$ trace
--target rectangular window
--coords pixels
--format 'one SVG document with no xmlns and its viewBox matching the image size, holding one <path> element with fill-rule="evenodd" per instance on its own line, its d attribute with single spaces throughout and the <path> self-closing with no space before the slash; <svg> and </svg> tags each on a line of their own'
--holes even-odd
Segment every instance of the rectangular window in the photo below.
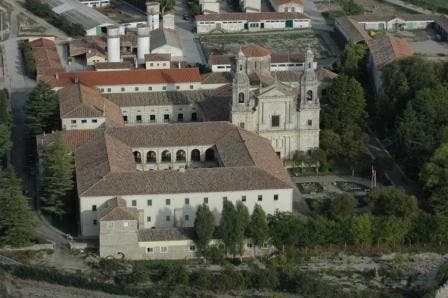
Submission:
<svg viewBox="0 0 448 298">
<path fill-rule="evenodd" d="M 87 123 L 87 120 L 86 119 L 82 119 L 81 122 L 82 123 Z"/>
<path fill-rule="evenodd" d="M 190 201 L 189 198 L 185 198 L 185 205 L 189 205 Z"/>
<path fill-rule="evenodd" d="M 182 122 L 184 118 L 183 115 L 183 113 L 179 113 L 178 116 L 178 122 Z"/>
<path fill-rule="evenodd" d="M 224 196 L 223 199 L 223 201 L 227 201 L 228 197 L 227 199 L 227 196 Z"/>
<path fill-rule="evenodd" d="M 152 201 L 153 200 L 149 199 L 147 201 L 147 206 L 152 206 Z"/>
<path fill-rule="evenodd" d="M 185 215 L 184 217 L 185 221 L 189 221 L 189 215 Z"/>
<path fill-rule="evenodd" d="M 166 86 L 164 86 L 163 85 L 162 90 L 166 90 Z"/>
<path fill-rule="evenodd" d="M 164 246 L 162 247 L 160 247 L 160 252 L 163 253 L 168 253 L 168 247 Z"/>
<path fill-rule="evenodd" d="M 170 119 L 169 115 L 170 114 L 164 114 L 164 122 L 169 122 L 169 117 Z"/>
<path fill-rule="evenodd" d="M 208 197 L 204 197 L 203 202 L 204 204 L 208 204 Z"/>
<path fill-rule="evenodd" d="M 141 123 L 142 121 L 142 116 L 140 115 L 136 115 L 136 121 L 137 123 Z"/>
<path fill-rule="evenodd" d="M 308 120 L 307 122 L 308 126 L 312 126 L 312 120 Z"/>
<path fill-rule="evenodd" d="M 139 91 L 139 87 L 135 87 L 134 89 L 135 91 Z"/>
<path fill-rule="evenodd" d="M 104 88 L 100 88 L 100 91 L 103 93 L 104 92 Z"/>
<path fill-rule="evenodd" d="M 73 124 L 76 124 L 77 121 L 75 120 L 71 120 L 72 125 Z"/>
<path fill-rule="evenodd" d="M 258 195 L 258 201 L 262 201 L 262 195 Z"/>
<path fill-rule="evenodd" d="M 93 220 L 93 225 L 97 225 L 97 220 L 95 220 L 97 219 Z"/>
<path fill-rule="evenodd" d="M 170 199 L 166 199 L 166 205 L 170 205 Z"/>
<path fill-rule="evenodd" d="M 192 252 L 196 251 L 196 249 L 195 245 L 190 245 L 189 247 L 189 251 Z"/>
<path fill-rule="evenodd" d="M 97 119 L 92 119 L 91 122 L 93 123 L 97 123 Z"/>
<path fill-rule="evenodd" d="M 274 194 L 274 201 L 277 201 L 278 199 L 278 194 Z"/>
<path fill-rule="evenodd" d="M 242 202 L 246 202 L 246 197 L 244 194 L 242 197 Z"/>
<path fill-rule="evenodd" d="M 150 64 L 151 68 L 153 65 L 152 61 Z"/>
<path fill-rule="evenodd" d="M 249 249 L 253 247 L 253 244 L 251 243 L 247 243 L 247 248 L 249 248 Z"/>
<path fill-rule="evenodd" d="M 242 122 L 238 125 L 242 128 L 244 128 L 245 124 L 246 123 Z"/>
<path fill-rule="evenodd" d="M 96 205 L 92 205 L 92 211 L 97 211 L 97 206 Z"/>
<path fill-rule="evenodd" d="M 152 87 L 148 87 L 148 91 L 152 91 Z"/>
<path fill-rule="evenodd" d="M 274 127 L 279 127 L 280 125 L 280 117 L 279 115 L 275 115 L 273 116 L 272 117 L 271 122 L 271 126 Z"/>
<path fill-rule="evenodd" d="M 147 248 L 147 253 L 153 253 L 154 252 L 154 248 L 150 247 Z"/>
<path fill-rule="evenodd" d="M 156 115 L 150 115 L 150 122 L 152 123 L 156 122 Z"/>
<path fill-rule="evenodd" d="M 111 92 L 111 88 L 107 88 L 107 92 Z"/>
<path fill-rule="evenodd" d="M 128 117 L 127 116 L 123 116 L 123 120 L 125 124 L 126 123 L 128 122 Z"/>
<path fill-rule="evenodd" d="M 132 206 L 135 207 L 137 206 L 137 204 L 136 200 L 132 200 Z"/>
<path fill-rule="evenodd" d="M 176 86 L 176 89 L 179 90 L 180 88 L 180 86 Z"/>
<path fill-rule="evenodd" d="M 147 222 L 151 222 L 151 216 L 147 216 Z"/>
<path fill-rule="evenodd" d="M 125 88 L 123 87 L 121 87 L 121 91 L 124 92 L 125 90 Z"/>
<path fill-rule="evenodd" d="M 189 86 L 191 90 L 195 88 L 193 87 L 195 86 L 191 85 Z"/>
<path fill-rule="evenodd" d="M 166 216 L 166 220 L 167 222 L 170 221 L 170 216 L 168 216 L 170 215 Z"/>
<path fill-rule="evenodd" d="M 197 121 L 197 113 L 195 112 L 194 111 L 191 115 L 191 121 Z"/>
</svg>

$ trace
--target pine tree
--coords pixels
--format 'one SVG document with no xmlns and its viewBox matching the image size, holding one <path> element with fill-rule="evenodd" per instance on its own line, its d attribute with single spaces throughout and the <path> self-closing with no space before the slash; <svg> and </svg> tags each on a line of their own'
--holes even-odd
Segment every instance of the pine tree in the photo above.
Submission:
<svg viewBox="0 0 448 298">
<path fill-rule="evenodd" d="M 73 157 L 64 141 L 63 134 L 59 132 L 54 134 L 54 141 L 47 149 L 44 156 L 43 167 L 44 171 L 41 192 L 41 199 L 44 205 L 41 209 L 52 215 L 62 215 L 67 213 L 67 204 L 73 195 L 73 187 L 74 161 Z"/>
<path fill-rule="evenodd" d="M 31 212 L 30 212 L 25 198 L 22 194 L 22 189 L 20 181 L 16 176 L 13 170 L 8 170 L 0 176 L 0 245 L 23 246 L 29 244 L 35 237 L 35 229 L 37 225 L 37 221 Z"/>
<path fill-rule="evenodd" d="M 250 219 L 250 224 L 248 227 L 248 236 L 252 239 L 254 246 L 254 254 L 255 252 L 255 246 L 261 247 L 268 239 L 269 235 L 269 231 L 266 214 L 262 208 L 259 204 L 255 204 L 253 212 Z"/>
<path fill-rule="evenodd" d="M 214 217 L 207 204 L 203 204 L 198 207 L 196 212 L 196 216 L 194 224 L 194 228 L 196 237 L 196 244 L 198 245 L 199 251 L 204 252 L 207 248 L 209 243 L 212 238 L 215 228 L 214 221 Z"/>
<path fill-rule="evenodd" d="M 33 90 L 27 100 L 25 106 L 27 133 L 32 137 L 36 135 L 41 134 L 44 132 L 50 132 L 57 129 L 59 124 L 59 112 L 58 108 L 59 98 L 57 93 L 51 89 L 51 86 L 46 83 L 41 81 Z"/>
</svg>

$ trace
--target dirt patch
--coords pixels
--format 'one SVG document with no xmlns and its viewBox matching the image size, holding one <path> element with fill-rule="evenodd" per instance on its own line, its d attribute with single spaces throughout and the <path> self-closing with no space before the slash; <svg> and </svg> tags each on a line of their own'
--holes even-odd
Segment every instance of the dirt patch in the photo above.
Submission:
<svg viewBox="0 0 448 298">
<path fill-rule="evenodd" d="M 206 35 L 201 37 L 201 42 L 207 57 L 211 54 L 236 54 L 241 46 L 249 44 L 257 44 L 263 47 L 270 49 L 274 52 L 291 52 L 304 52 L 307 48 L 309 44 L 316 54 L 317 58 L 321 59 L 329 57 L 330 53 L 320 38 L 310 30 L 305 31 L 296 32 L 270 32 L 243 34 L 226 34 Z"/>
<path fill-rule="evenodd" d="M 57 297 L 72 298 L 79 298 L 83 297 L 96 298 L 102 298 L 113 297 L 118 298 L 122 297 L 124 298 L 129 296 L 123 296 L 113 295 L 95 291 L 84 290 L 71 287 L 67 287 L 41 282 L 11 278 L 6 278 L 3 283 L 6 289 L 6 293 L 7 297 L 28 297 L 51 298 Z"/>
</svg>

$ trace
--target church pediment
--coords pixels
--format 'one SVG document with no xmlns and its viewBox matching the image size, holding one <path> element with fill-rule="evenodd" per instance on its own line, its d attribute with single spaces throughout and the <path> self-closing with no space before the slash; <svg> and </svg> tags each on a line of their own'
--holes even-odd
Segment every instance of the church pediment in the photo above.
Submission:
<svg viewBox="0 0 448 298">
<path fill-rule="evenodd" d="M 285 97 L 294 96 L 295 94 L 293 89 L 291 88 L 286 88 L 286 86 L 273 85 L 261 91 L 258 95 L 258 97 Z"/>
</svg>

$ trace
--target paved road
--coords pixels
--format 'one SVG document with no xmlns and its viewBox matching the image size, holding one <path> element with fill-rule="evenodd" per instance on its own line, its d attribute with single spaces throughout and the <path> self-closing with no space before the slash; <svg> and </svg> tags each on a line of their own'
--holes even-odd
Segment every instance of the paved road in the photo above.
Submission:
<svg viewBox="0 0 448 298">
<path fill-rule="evenodd" d="M 25 121 L 24 108 L 25 102 L 33 88 L 37 85 L 36 81 L 25 76 L 22 58 L 18 46 L 18 41 L 25 38 L 17 38 L 17 32 L 18 28 L 17 23 L 17 14 L 23 13 L 29 16 L 39 24 L 47 28 L 46 34 L 54 35 L 60 38 L 67 39 L 66 35 L 43 20 L 30 14 L 17 1 L 9 1 L 14 7 L 11 18 L 11 35 L 9 39 L 0 43 L 4 47 L 5 77 L 5 81 L 0 83 L 0 88 L 5 88 L 9 90 L 11 101 L 11 107 L 14 120 L 14 127 L 12 132 L 13 146 L 11 154 L 11 162 L 15 169 L 18 176 L 22 179 L 24 187 L 34 198 L 35 181 L 33 176 L 25 166 L 25 158 L 24 125 Z M 42 221 L 42 225 L 38 228 L 37 232 L 41 237 L 55 242 L 61 246 L 65 246 L 67 242 L 61 234 Z"/>
<path fill-rule="evenodd" d="M 333 53 L 333 57 L 321 61 L 321 66 L 331 66 L 335 62 L 342 52 L 332 36 L 333 32 L 333 27 L 327 24 L 325 19 L 317 8 L 315 4 L 314 0 L 306 0 L 304 6 L 304 12 L 311 18 L 311 22 L 313 31 L 321 37 L 329 49 Z"/>
<path fill-rule="evenodd" d="M 183 49 L 184 59 L 187 63 L 194 65 L 197 63 L 206 64 L 206 59 L 202 50 L 199 40 L 196 35 L 192 33 L 193 28 L 195 27 L 194 20 L 190 21 L 185 21 L 183 18 L 183 14 L 187 13 L 188 15 L 190 12 L 186 0 L 179 0 L 176 2 L 175 13 L 175 23 L 177 32 L 178 32 L 181 43 Z"/>
</svg>

